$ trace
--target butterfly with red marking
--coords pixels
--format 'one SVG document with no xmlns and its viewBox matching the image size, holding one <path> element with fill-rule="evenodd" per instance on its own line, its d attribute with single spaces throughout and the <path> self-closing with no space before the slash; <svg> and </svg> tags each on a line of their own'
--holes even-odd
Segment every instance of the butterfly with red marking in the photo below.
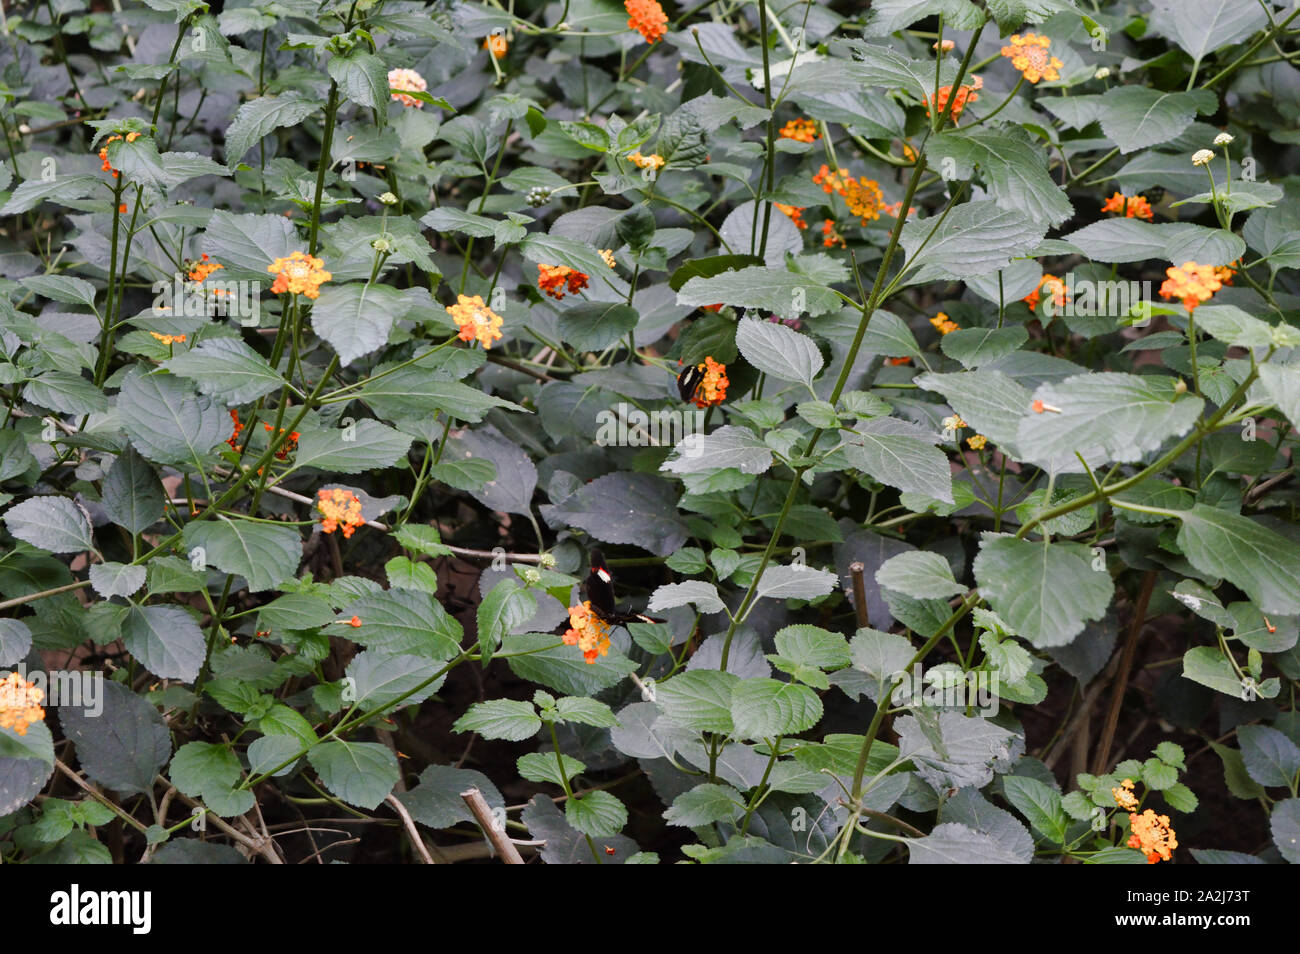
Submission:
<svg viewBox="0 0 1300 954">
<path fill-rule="evenodd" d="M 625 613 L 618 610 L 615 599 L 612 574 L 606 564 L 602 552 L 598 549 L 591 549 L 590 554 L 590 572 L 584 584 L 588 600 L 595 615 L 604 622 L 615 625 L 625 625 L 632 622 L 653 623 L 663 623 L 667 621 L 637 613 Z"/>
</svg>

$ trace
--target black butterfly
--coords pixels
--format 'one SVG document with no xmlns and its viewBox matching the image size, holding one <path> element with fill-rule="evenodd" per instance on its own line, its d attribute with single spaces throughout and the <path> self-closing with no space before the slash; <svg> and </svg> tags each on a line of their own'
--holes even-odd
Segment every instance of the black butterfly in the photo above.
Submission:
<svg viewBox="0 0 1300 954">
<path fill-rule="evenodd" d="M 682 400 L 686 402 L 691 402 L 704 378 L 706 366 L 703 362 L 697 365 L 686 366 L 679 374 L 677 380 L 677 387 Z M 595 561 L 593 552 L 593 564 Z"/>
<path fill-rule="evenodd" d="M 612 574 L 606 566 L 603 555 L 599 549 L 591 549 L 590 554 L 591 571 L 585 581 L 586 594 L 594 614 L 604 622 L 615 625 L 625 625 L 632 622 L 653 623 L 665 623 L 665 620 L 636 613 L 623 613 L 618 611 L 615 599 Z"/>
</svg>

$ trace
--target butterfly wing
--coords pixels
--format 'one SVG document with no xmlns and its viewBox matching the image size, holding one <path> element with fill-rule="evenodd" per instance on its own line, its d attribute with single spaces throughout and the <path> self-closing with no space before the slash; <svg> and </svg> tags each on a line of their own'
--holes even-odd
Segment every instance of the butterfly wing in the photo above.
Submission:
<svg viewBox="0 0 1300 954">
<path fill-rule="evenodd" d="M 590 572 L 585 582 L 586 593 L 592 609 L 596 616 L 605 622 L 616 625 L 625 625 L 631 622 L 662 623 L 666 621 L 641 614 L 620 612 L 617 608 L 613 584 L 613 576 L 607 567 L 602 552 L 598 549 L 592 549 L 590 553 Z"/>
<path fill-rule="evenodd" d="M 678 392 L 684 403 L 692 400 L 704 377 L 704 365 L 693 365 L 685 368 L 681 371 L 677 379 Z"/>
</svg>

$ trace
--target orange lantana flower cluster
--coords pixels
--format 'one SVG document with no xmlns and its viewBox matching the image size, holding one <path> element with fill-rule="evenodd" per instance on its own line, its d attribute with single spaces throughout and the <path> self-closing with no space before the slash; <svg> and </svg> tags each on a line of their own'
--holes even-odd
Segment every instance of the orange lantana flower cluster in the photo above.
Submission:
<svg viewBox="0 0 1300 954">
<path fill-rule="evenodd" d="M 478 340 L 485 349 L 490 348 L 492 342 L 503 337 L 500 329 L 503 324 L 503 319 L 488 308 L 479 295 L 471 296 L 459 295 L 457 305 L 446 306 L 446 310 L 460 328 L 459 339 L 466 341 Z"/>
<path fill-rule="evenodd" d="M 730 383 L 726 373 L 726 365 L 717 362 L 710 355 L 697 367 L 705 373 L 692 397 L 692 401 L 701 409 L 719 405 L 726 399 L 726 390 Z"/>
<path fill-rule="evenodd" d="M 317 508 L 322 514 L 321 528 L 324 533 L 331 533 L 340 528 L 345 538 L 350 538 L 356 528 L 364 524 L 361 502 L 352 491 L 340 488 L 318 490 Z"/>
<path fill-rule="evenodd" d="M 820 185 L 826 194 L 835 193 L 843 194 L 846 185 L 849 180 L 849 176 L 841 170 L 830 170 L 827 164 L 822 164 L 819 171 L 813 175 L 812 180 L 815 184 Z"/>
<path fill-rule="evenodd" d="M 239 436 L 245 426 L 241 423 L 237 409 L 233 408 L 229 412 L 232 419 L 233 427 L 232 435 L 227 441 L 230 447 L 237 452 L 241 450 L 241 446 L 237 443 Z"/>
<path fill-rule="evenodd" d="M 324 269 L 323 260 L 295 250 L 288 258 L 278 258 L 266 268 L 268 272 L 277 276 L 271 288 L 272 294 L 302 294 L 313 300 L 319 297 L 319 285 L 332 280 L 332 274 Z"/>
<path fill-rule="evenodd" d="M 653 44 L 665 35 L 668 19 L 661 5 L 655 0 L 625 0 L 624 5 L 629 16 L 628 27 L 640 33 L 647 43 Z"/>
<path fill-rule="evenodd" d="M 300 435 L 298 431 L 294 431 L 289 434 L 287 438 L 275 455 L 277 459 L 283 460 L 287 459 L 289 452 L 296 448 Z M 270 423 L 265 423 L 264 428 L 269 434 L 274 429 Z M 285 428 L 279 428 L 280 433 L 284 433 Z"/>
<path fill-rule="evenodd" d="M 589 600 L 569 608 L 570 627 L 561 638 L 566 645 L 578 645 L 587 664 L 594 664 L 599 656 L 607 656 L 610 645 L 608 624 L 593 613 Z"/>
<path fill-rule="evenodd" d="M 1138 849 L 1146 855 L 1149 864 L 1155 864 L 1162 860 L 1167 861 L 1171 859 L 1172 851 L 1178 847 L 1175 833 L 1171 826 L 1170 819 L 1167 815 L 1158 815 L 1151 809 L 1147 809 L 1140 815 L 1132 812 L 1129 817 L 1132 834 L 1127 843 L 1128 847 Z"/>
<path fill-rule="evenodd" d="M 406 106 L 421 109 L 424 105 L 422 101 L 408 94 L 408 92 L 423 92 L 427 90 L 427 82 L 419 73 L 412 69 L 396 68 L 389 71 L 387 78 L 390 89 L 399 91 L 391 93 L 391 99 L 399 102 Z"/>
<path fill-rule="evenodd" d="M 208 254 L 202 254 L 200 260 L 191 264 L 187 274 L 188 279 L 193 282 L 200 283 L 216 271 L 224 269 L 224 265 L 214 262 L 210 262 Z"/>
<path fill-rule="evenodd" d="M 665 165 L 666 160 L 661 156 L 657 154 L 643 155 L 639 151 L 628 154 L 627 159 L 640 169 L 645 169 L 649 168 L 657 171 Z"/>
<path fill-rule="evenodd" d="M 787 121 L 779 132 L 780 137 L 807 143 L 811 143 L 819 137 L 816 121 L 801 117 Z"/>
<path fill-rule="evenodd" d="M 823 236 L 823 246 L 829 248 L 838 245 L 842 248 L 846 247 L 846 242 L 841 233 L 836 228 L 833 219 L 824 219 L 821 229 Z"/>
<path fill-rule="evenodd" d="M 577 294 L 588 286 L 589 279 L 588 275 L 570 267 L 538 264 L 539 274 L 538 285 L 547 295 L 557 300 L 563 300 L 566 290 L 570 294 Z"/>
<path fill-rule="evenodd" d="M 972 78 L 972 84 L 959 87 L 951 109 L 951 118 L 954 124 L 957 124 L 965 105 L 978 101 L 979 97 L 977 91 L 983 88 L 983 79 L 977 76 Z M 935 97 L 935 104 L 940 115 L 946 110 L 949 98 L 953 96 L 952 86 L 940 86 Z M 929 98 L 923 96 L 923 101 L 926 106 L 928 115 L 933 115 Z"/>
<path fill-rule="evenodd" d="M 1049 54 L 1050 41 L 1048 37 L 1031 33 L 1022 35 L 1014 34 L 1009 37 L 1010 45 L 1001 48 L 1001 55 L 1011 59 L 1013 67 L 1021 72 L 1025 80 L 1033 85 L 1043 79 L 1055 81 L 1060 79 L 1058 70 L 1064 65 L 1059 59 Z"/>
<path fill-rule="evenodd" d="M 1131 779 L 1124 779 L 1119 787 L 1112 788 L 1111 792 L 1118 806 L 1123 809 L 1131 812 L 1136 809 L 1139 803 L 1137 796 L 1133 792 L 1135 782 Z"/>
<path fill-rule="evenodd" d="M 956 322 L 951 320 L 945 313 L 939 312 L 929 320 L 932 326 L 942 335 L 946 335 L 954 331 L 958 330 L 960 326 Z"/>
<path fill-rule="evenodd" d="M 806 207 L 797 207 L 780 203 L 774 203 L 775 207 L 780 211 L 789 217 L 796 227 L 801 230 L 808 228 L 806 221 L 801 217 Z"/>
<path fill-rule="evenodd" d="M 886 206 L 879 184 L 874 180 L 863 178 L 854 178 L 842 169 L 831 170 L 826 164 L 822 164 L 819 170 L 812 177 L 814 184 L 820 185 L 826 194 L 838 194 L 844 199 L 851 213 L 859 218 L 863 225 L 878 218 Z"/>
<path fill-rule="evenodd" d="M 43 720 L 46 712 L 39 704 L 44 698 L 44 691 L 34 687 L 34 683 L 25 680 L 16 672 L 11 672 L 0 683 L 0 728 L 10 729 L 20 736 L 25 736 L 29 725 Z"/>
<path fill-rule="evenodd" d="M 1101 212 L 1120 213 L 1130 217 L 1140 218 L 1149 221 L 1153 221 L 1153 211 L 1147 199 L 1143 195 L 1127 196 L 1117 191 L 1102 205 Z"/>
<path fill-rule="evenodd" d="M 885 205 L 879 184 L 874 180 L 860 178 L 847 180 L 842 195 L 852 214 L 859 217 L 863 225 L 878 218 Z"/>
<path fill-rule="evenodd" d="M 485 38 L 482 47 L 490 52 L 491 55 L 498 59 L 505 57 L 508 51 L 508 42 L 506 38 L 503 34 L 492 34 Z"/>
<path fill-rule="evenodd" d="M 1038 286 L 1022 299 L 1031 309 L 1036 309 L 1041 299 L 1042 292 L 1046 291 L 1050 295 L 1056 307 L 1063 307 L 1070 299 L 1070 293 L 1064 281 L 1059 277 L 1045 273 L 1041 278 Z"/>
<path fill-rule="evenodd" d="M 165 345 L 170 346 L 176 343 L 182 343 L 187 340 L 187 336 L 183 334 L 179 335 L 164 334 L 156 332 L 150 332 L 151 336 Z"/>
<path fill-rule="evenodd" d="M 115 179 L 121 174 L 110 165 L 108 158 L 108 145 L 113 142 L 124 139 L 121 135 L 112 135 L 105 140 L 103 145 L 98 151 L 98 156 L 101 160 L 101 167 L 102 171 L 110 172 Z M 141 134 L 137 132 L 132 132 L 127 134 L 125 138 L 127 142 L 134 142 Z M 120 210 L 124 213 L 125 209 Z"/>
<path fill-rule="evenodd" d="M 1162 284 L 1159 294 L 1165 299 L 1180 299 L 1189 313 L 1206 301 L 1225 284 L 1230 284 L 1232 277 L 1235 273 L 1230 267 L 1222 266 L 1200 265 L 1190 260 L 1179 266 L 1172 266 L 1166 270 L 1167 280 Z"/>
</svg>

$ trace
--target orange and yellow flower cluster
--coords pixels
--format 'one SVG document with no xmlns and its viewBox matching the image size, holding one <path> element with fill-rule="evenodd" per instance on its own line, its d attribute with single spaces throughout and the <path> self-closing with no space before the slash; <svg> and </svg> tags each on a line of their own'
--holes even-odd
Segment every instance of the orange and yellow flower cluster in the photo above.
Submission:
<svg viewBox="0 0 1300 954">
<path fill-rule="evenodd" d="M 827 164 L 822 164 L 818 172 L 813 175 L 812 180 L 815 184 L 820 185 L 826 194 L 837 193 L 842 194 L 849 179 L 847 174 L 840 170 L 830 170 Z"/>
<path fill-rule="evenodd" d="M 577 294 L 588 286 L 589 276 L 571 267 L 538 264 L 539 274 L 538 285 L 547 295 L 557 300 L 561 300 L 565 297 L 566 289 L 568 294 Z"/>
<path fill-rule="evenodd" d="M 1127 842 L 1128 847 L 1142 851 L 1146 856 L 1149 864 L 1171 860 L 1172 851 L 1178 847 L 1176 834 L 1172 828 L 1169 816 L 1156 814 L 1152 809 L 1147 809 L 1141 815 L 1131 812 L 1129 816 L 1131 835 Z"/>
<path fill-rule="evenodd" d="M 929 320 L 931 324 L 940 335 L 946 335 L 954 331 L 958 330 L 960 326 L 956 322 L 951 320 L 945 313 L 939 312 Z"/>
<path fill-rule="evenodd" d="M 730 383 L 726 373 L 726 365 L 715 361 L 710 355 L 698 367 L 704 374 L 691 399 L 697 407 L 706 408 L 722 404 L 726 397 L 726 390 Z"/>
<path fill-rule="evenodd" d="M 42 721 L 45 716 L 45 711 L 39 704 L 44 698 L 44 691 L 35 687 L 33 682 L 26 681 L 16 672 L 10 672 L 6 678 L 0 681 L 0 728 L 10 729 L 20 736 L 25 736 L 29 725 Z"/>
<path fill-rule="evenodd" d="M 340 488 L 318 490 L 317 509 L 323 514 L 321 525 L 323 533 L 331 533 L 340 528 L 345 538 L 350 538 L 356 528 L 364 524 L 361 502 L 352 491 Z"/>
<path fill-rule="evenodd" d="M 232 408 L 229 412 L 233 425 L 233 429 L 231 437 L 226 441 L 232 449 L 238 452 L 242 449 L 238 443 L 238 438 L 244 427 L 240 420 L 237 408 Z"/>
<path fill-rule="evenodd" d="M 492 34 L 485 38 L 482 47 L 490 52 L 491 55 L 497 59 L 505 57 L 508 51 L 508 42 L 506 38 L 503 34 Z"/>
<path fill-rule="evenodd" d="M 193 282 L 201 283 L 212 274 L 218 270 L 224 269 L 224 265 L 214 262 L 210 262 L 208 254 L 202 254 L 200 260 L 191 264 L 187 274 L 188 279 Z"/>
<path fill-rule="evenodd" d="M 652 169 L 657 171 L 663 167 L 666 161 L 662 156 L 657 154 L 643 155 L 639 151 L 628 154 L 627 159 L 640 169 Z"/>
<path fill-rule="evenodd" d="M 801 117 L 787 121 L 779 132 L 780 137 L 807 143 L 811 143 L 819 137 L 816 121 Z"/>
<path fill-rule="evenodd" d="M 1050 295 L 1056 307 L 1061 309 L 1070 299 L 1070 293 L 1064 281 L 1059 277 L 1045 273 L 1041 278 L 1038 286 L 1022 299 L 1030 309 L 1036 309 L 1045 290 Z"/>
<path fill-rule="evenodd" d="M 1019 71 L 1029 83 L 1036 84 L 1041 80 L 1056 81 L 1060 79 L 1059 70 L 1063 65 L 1061 61 L 1049 53 L 1051 42 L 1048 37 L 1031 33 L 1022 35 L 1014 34 L 1009 37 L 1009 45 L 1001 48 L 1001 55 L 1011 59 L 1012 66 Z"/>
<path fill-rule="evenodd" d="M 661 5 L 655 0 L 625 0 L 625 8 L 629 16 L 628 27 L 640 33 L 647 43 L 653 44 L 665 35 L 668 19 Z"/>
<path fill-rule="evenodd" d="M 1118 806 L 1127 811 L 1132 812 L 1138 807 L 1139 801 L 1133 790 L 1135 784 L 1132 779 L 1124 779 L 1119 787 L 1112 788 L 1111 792 Z"/>
<path fill-rule="evenodd" d="M 970 85 L 962 85 L 958 90 L 954 99 L 950 115 L 955 126 L 958 122 L 965 106 L 978 100 L 979 96 L 977 91 L 983 88 L 983 81 L 981 77 L 975 76 Z M 952 86 L 940 86 L 935 97 L 935 106 L 940 116 L 946 111 L 949 98 L 953 96 Z M 929 97 L 924 97 L 923 101 L 926 106 L 928 114 L 933 116 Z"/>
<path fill-rule="evenodd" d="M 151 336 L 166 346 L 170 346 L 176 343 L 182 343 L 187 340 L 187 336 L 183 334 L 179 335 L 164 334 L 156 332 L 150 332 Z"/>
<path fill-rule="evenodd" d="M 485 349 L 490 348 L 492 342 L 502 337 L 501 329 L 504 320 L 489 308 L 478 295 L 472 296 L 459 295 L 457 305 L 446 306 L 446 310 L 460 328 L 459 339 L 466 341 L 478 340 Z"/>
<path fill-rule="evenodd" d="M 593 613 L 588 600 L 569 608 L 570 627 L 561 638 L 566 645 L 578 645 L 587 664 L 594 664 L 598 657 L 607 655 L 610 645 L 608 625 Z"/>
<path fill-rule="evenodd" d="M 1102 206 L 1100 211 L 1108 213 L 1119 213 L 1131 217 L 1141 218 L 1147 221 L 1153 221 L 1153 211 L 1147 199 L 1143 195 L 1127 196 L 1117 190 Z"/>
<path fill-rule="evenodd" d="M 1230 285 L 1235 272 L 1231 267 L 1204 265 L 1189 261 L 1179 266 L 1172 266 L 1166 270 L 1167 279 L 1161 286 L 1159 294 L 1165 299 L 1180 299 L 1189 313 L 1209 299 L 1225 284 Z"/>
<path fill-rule="evenodd" d="M 807 222 L 801 217 L 806 207 L 797 207 L 780 203 L 774 203 L 775 207 L 781 212 L 788 216 L 796 227 L 801 230 L 807 229 Z"/>
<path fill-rule="evenodd" d="M 295 250 L 288 258 L 278 258 L 266 268 L 268 272 L 277 276 L 271 288 L 272 294 L 301 294 L 310 299 L 319 298 L 319 285 L 332 280 L 332 274 L 324 269 L 323 260 Z"/>
<path fill-rule="evenodd" d="M 824 219 L 821 229 L 823 236 L 823 246 L 829 248 L 837 245 L 842 248 L 846 248 L 846 241 L 840 232 L 836 228 L 833 219 Z"/>
</svg>

